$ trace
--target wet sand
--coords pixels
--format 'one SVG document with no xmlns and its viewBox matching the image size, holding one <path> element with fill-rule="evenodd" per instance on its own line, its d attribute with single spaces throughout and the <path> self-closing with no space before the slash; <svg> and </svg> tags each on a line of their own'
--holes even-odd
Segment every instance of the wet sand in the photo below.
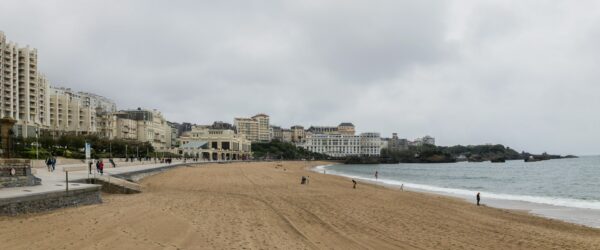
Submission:
<svg viewBox="0 0 600 250">
<path fill-rule="evenodd" d="M 58 210 L 46 213 L 11 217 L 0 217 L 0 249 L 267 249 L 362 249 L 366 248 L 379 249 L 600 249 L 600 230 L 533 216 L 524 213 L 473 205 L 462 200 L 438 195 L 396 190 L 359 182 L 357 189 L 352 189 L 352 184 L 348 179 L 338 176 L 317 174 L 308 170 L 312 165 L 320 163 L 288 162 L 279 167 L 274 163 L 248 163 L 218 164 L 180 168 L 142 180 L 143 193 L 132 195 L 103 195 L 104 204 Z M 310 175 L 309 185 L 299 185 L 301 175 Z"/>
</svg>

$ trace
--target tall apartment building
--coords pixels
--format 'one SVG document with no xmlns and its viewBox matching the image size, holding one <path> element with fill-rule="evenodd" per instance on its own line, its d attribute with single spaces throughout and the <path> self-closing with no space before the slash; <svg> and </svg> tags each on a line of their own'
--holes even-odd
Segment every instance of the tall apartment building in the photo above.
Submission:
<svg viewBox="0 0 600 250">
<path fill-rule="evenodd" d="M 381 149 L 381 138 L 379 133 L 363 133 L 359 135 L 329 134 L 308 134 L 303 142 L 297 145 L 309 151 L 324 154 L 333 157 L 364 156 L 379 156 Z"/>
<path fill-rule="evenodd" d="M 250 118 L 234 118 L 234 125 L 236 128 L 238 133 L 245 135 L 247 139 L 253 142 L 266 142 L 271 140 L 270 133 L 269 116 L 265 114 L 258 114 Z"/>
<path fill-rule="evenodd" d="M 35 131 L 40 127 L 44 127 L 49 124 L 48 117 L 47 98 L 48 83 L 45 77 L 38 72 L 38 61 L 37 50 L 29 47 L 19 47 L 18 44 L 8 41 L 4 33 L 0 31 L 0 114 L 4 117 L 11 117 L 17 120 L 16 129 L 16 134 L 26 137 L 35 135 Z"/>
<path fill-rule="evenodd" d="M 50 124 L 49 129 L 54 133 L 59 134 L 63 133 L 84 134 L 91 134 L 97 132 L 96 115 L 96 107 L 88 106 L 80 94 L 71 90 L 70 88 L 50 87 L 49 96 L 49 102 Z"/>
</svg>

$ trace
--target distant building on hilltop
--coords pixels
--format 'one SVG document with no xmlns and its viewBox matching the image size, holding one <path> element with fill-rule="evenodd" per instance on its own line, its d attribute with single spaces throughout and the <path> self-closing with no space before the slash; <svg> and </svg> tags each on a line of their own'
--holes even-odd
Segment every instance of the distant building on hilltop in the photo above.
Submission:
<svg viewBox="0 0 600 250">
<path fill-rule="evenodd" d="M 212 129 L 230 130 L 235 130 L 234 126 L 232 124 L 220 121 L 216 121 L 209 127 Z"/>
<path fill-rule="evenodd" d="M 408 150 L 409 143 L 407 139 L 401 138 L 398 137 L 397 133 L 393 133 L 392 136 L 392 138 L 386 138 L 387 144 L 387 149 L 391 151 L 401 151 Z"/>
<path fill-rule="evenodd" d="M 414 141 L 409 144 L 412 146 L 416 146 L 431 145 L 435 145 L 435 138 L 427 135 L 426 136 L 419 138 L 415 139 Z"/>
</svg>

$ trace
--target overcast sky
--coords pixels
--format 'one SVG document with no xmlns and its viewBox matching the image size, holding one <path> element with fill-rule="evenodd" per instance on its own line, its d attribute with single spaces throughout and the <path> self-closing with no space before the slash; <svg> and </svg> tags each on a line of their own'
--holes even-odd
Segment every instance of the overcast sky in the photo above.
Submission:
<svg viewBox="0 0 600 250">
<path fill-rule="evenodd" d="M 39 69 L 46 74 L 52 84 L 99 94 L 113 99 L 120 109 L 141 107 L 159 109 L 170 121 L 206 124 L 216 120 L 232 122 L 233 117 L 265 113 L 271 116 L 271 123 L 287 127 L 294 125 L 335 125 L 346 121 L 353 122 L 361 132 L 376 131 L 387 137 L 393 132 L 410 139 L 426 135 L 434 136 L 440 145 L 501 143 L 519 150 L 567 154 L 600 154 L 600 1 L 454 1 L 450 0 L 386 1 L 198 1 L 5 1 L 0 2 L 0 29 L 12 41 L 39 49 Z"/>
</svg>

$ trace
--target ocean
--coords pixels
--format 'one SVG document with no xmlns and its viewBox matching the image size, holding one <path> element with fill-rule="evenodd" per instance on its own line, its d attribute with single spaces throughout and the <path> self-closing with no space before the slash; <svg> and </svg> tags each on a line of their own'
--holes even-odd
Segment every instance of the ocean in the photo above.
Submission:
<svg viewBox="0 0 600 250">
<path fill-rule="evenodd" d="M 405 188 L 414 190 L 448 195 L 462 198 L 474 202 L 476 193 L 481 191 L 482 203 L 494 207 L 513 209 L 526 210 L 533 214 L 580 224 L 600 228 L 600 156 L 584 156 L 579 158 L 569 159 L 560 159 L 536 162 L 525 162 L 521 160 L 509 161 L 502 163 L 481 162 L 477 163 L 466 162 L 433 164 L 410 164 L 346 165 L 342 164 L 317 167 L 316 171 L 339 175 L 366 181 L 374 181 L 383 185 L 399 186 L 403 184 Z M 376 181 L 374 174 L 377 170 L 379 177 Z"/>
</svg>

